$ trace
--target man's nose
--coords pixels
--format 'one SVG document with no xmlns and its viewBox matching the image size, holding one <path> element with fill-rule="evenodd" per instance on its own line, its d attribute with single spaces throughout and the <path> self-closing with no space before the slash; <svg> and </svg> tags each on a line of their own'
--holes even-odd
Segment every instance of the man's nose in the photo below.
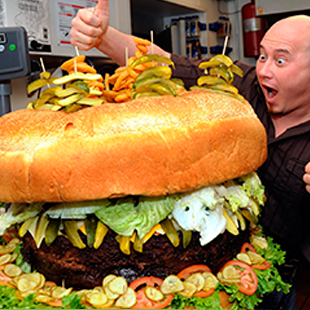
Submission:
<svg viewBox="0 0 310 310">
<path fill-rule="evenodd" d="M 267 60 L 266 62 L 262 64 L 258 64 L 257 67 L 257 73 L 260 78 L 272 78 L 273 74 L 272 69 L 272 65 Z"/>
</svg>

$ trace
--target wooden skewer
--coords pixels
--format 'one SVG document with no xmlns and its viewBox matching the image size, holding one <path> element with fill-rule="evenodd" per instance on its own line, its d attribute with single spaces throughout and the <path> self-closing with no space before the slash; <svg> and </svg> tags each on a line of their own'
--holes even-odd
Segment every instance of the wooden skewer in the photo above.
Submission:
<svg viewBox="0 0 310 310">
<path fill-rule="evenodd" d="M 126 47 L 125 50 L 125 58 L 126 68 L 128 65 L 128 47 Z"/>
<path fill-rule="evenodd" d="M 46 72 L 45 66 L 43 60 L 41 56 L 40 58 L 40 62 L 43 72 Z M 50 84 L 48 82 L 47 84 L 48 88 L 50 88 Z"/>
<path fill-rule="evenodd" d="M 229 37 L 229 35 L 226 35 L 225 37 L 223 50 L 222 53 L 224 55 L 226 51 L 228 41 Z"/>
<path fill-rule="evenodd" d="M 154 39 L 153 30 L 150 31 L 151 41 L 151 54 L 154 54 Z M 152 62 L 152 66 L 154 67 L 155 66 L 155 62 L 153 60 Z"/>
</svg>

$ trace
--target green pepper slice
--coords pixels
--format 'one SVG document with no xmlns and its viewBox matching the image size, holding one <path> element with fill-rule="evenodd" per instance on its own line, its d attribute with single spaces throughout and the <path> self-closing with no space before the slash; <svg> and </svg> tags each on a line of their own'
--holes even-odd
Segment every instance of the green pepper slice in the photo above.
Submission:
<svg viewBox="0 0 310 310">
<path fill-rule="evenodd" d="M 63 221 L 65 232 L 69 240 L 72 244 L 74 246 L 80 249 L 82 249 L 86 247 L 86 246 L 83 242 L 78 232 L 78 229 L 77 222 L 73 220 L 65 220 Z"/>
<path fill-rule="evenodd" d="M 175 67 L 173 61 L 169 58 L 165 56 L 157 54 L 147 54 L 149 55 L 145 55 L 138 58 L 132 63 L 130 67 L 133 68 L 138 65 L 148 63 L 154 61 L 159 63 L 163 63 L 169 65 L 171 65 L 174 69 Z"/>
<path fill-rule="evenodd" d="M 141 74 L 140 73 L 136 79 L 136 82 L 147 77 L 164 77 L 168 79 L 170 79 L 172 74 L 172 71 L 170 67 L 164 66 L 154 66 L 156 67 L 152 67 L 145 69 Z"/>
<path fill-rule="evenodd" d="M 180 242 L 178 234 L 175 228 L 170 219 L 167 218 L 160 223 L 160 224 L 166 235 L 174 247 L 180 246 L 179 245 Z"/>
</svg>

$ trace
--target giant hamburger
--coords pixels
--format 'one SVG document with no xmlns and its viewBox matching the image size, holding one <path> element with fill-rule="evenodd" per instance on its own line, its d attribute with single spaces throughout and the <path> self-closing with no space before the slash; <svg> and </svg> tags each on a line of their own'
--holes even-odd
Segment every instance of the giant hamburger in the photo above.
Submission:
<svg viewBox="0 0 310 310">
<path fill-rule="evenodd" d="M 195 264 L 207 264 L 215 274 L 223 264 L 234 257 L 250 236 L 250 228 L 258 214 L 257 205 L 261 203 L 261 185 L 256 175 L 252 173 L 265 161 L 267 151 L 265 130 L 249 104 L 227 96 L 203 90 L 194 90 L 176 97 L 166 96 L 136 99 L 122 104 L 105 104 L 71 113 L 49 111 L 23 110 L 10 113 L 0 118 L 0 201 L 11 204 L 6 217 L 2 219 L 2 228 L 10 228 L 11 224 L 17 225 L 24 242 L 23 254 L 34 269 L 58 284 L 79 289 L 100 286 L 104 278 L 112 274 L 123 277 L 130 283 L 144 276 L 167 277 Z"/>
</svg>

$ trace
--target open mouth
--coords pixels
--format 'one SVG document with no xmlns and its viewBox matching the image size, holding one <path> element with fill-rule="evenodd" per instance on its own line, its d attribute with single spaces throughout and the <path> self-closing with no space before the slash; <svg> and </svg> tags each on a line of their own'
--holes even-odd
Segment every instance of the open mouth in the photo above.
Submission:
<svg viewBox="0 0 310 310">
<path fill-rule="evenodd" d="M 270 87 L 266 86 L 264 86 L 264 88 L 266 91 L 267 97 L 268 99 L 272 99 L 273 98 L 277 95 L 278 91 Z"/>
</svg>

